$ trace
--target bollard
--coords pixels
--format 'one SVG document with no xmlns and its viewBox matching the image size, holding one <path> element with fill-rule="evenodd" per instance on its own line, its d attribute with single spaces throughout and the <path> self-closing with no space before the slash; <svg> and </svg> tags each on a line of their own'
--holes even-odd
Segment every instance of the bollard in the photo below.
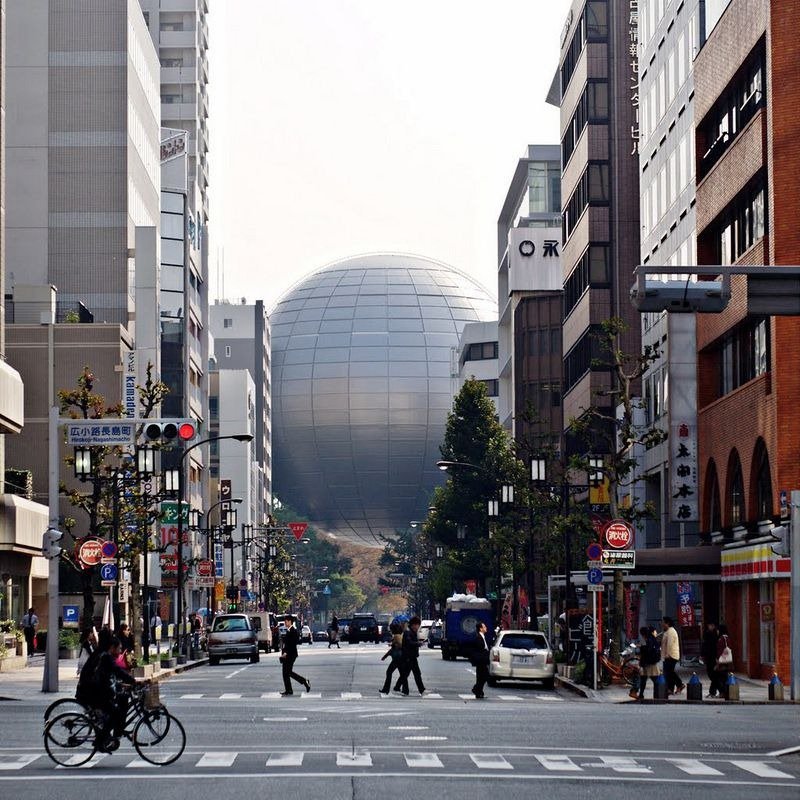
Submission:
<svg viewBox="0 0 800 800">
<path fill-rule="evenodd" d="M 739 685 L 733 673 L 729 673 L 725 686 L 726 692 L 726 700 L 736 702 L 740 700 L 740 696 Z"/>
<path fill-rule="evenodd" d="M 686 696 L 687 702 L 703 702 L 703 687 L 701 682 L 696 673 L 693 673 L 687 684 L 687 694 Z"/>
<path fill-rule="evenodd" d="M 660 674 L 656 679 L 654 689 L 654 702 L 666 702 L 667 698 L 667 686 L 663 674 Z"/>
<path fill-rule="evenodd" d="M 777 701 L 784 702 L 784 688 L 776 672 L 774 674 L 768 686 L 768 699 L 771 701 Z"/>
</svg>

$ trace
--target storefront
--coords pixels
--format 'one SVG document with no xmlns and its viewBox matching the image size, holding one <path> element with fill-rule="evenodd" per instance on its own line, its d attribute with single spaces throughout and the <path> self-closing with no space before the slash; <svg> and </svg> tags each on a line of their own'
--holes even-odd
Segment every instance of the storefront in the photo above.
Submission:
<svg viewBox="0 0 800 800">
<path fill-rule="evenodd" d="M 783 682 L 788 682 L 790 674 L 790 559 L 774 555 L 771 546 L 775 540 L 727 544 L 721 552 L 721 580 L 723 585 L 721 621 L 726 623 L 729 629 L 736 670 L 752 677 L 768 680 L 775 671 Z"/>
</svg>

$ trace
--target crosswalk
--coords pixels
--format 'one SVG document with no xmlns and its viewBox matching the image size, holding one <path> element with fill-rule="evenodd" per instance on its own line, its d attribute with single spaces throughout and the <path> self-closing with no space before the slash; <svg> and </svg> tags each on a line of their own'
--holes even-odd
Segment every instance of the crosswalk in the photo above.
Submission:
<svg viewBox="0 0 800 800">
<path fill-rule="evenodd" d="M 284 698 L 279 691 L 255 693 L 238 693 L 234 692 L 216 693 L 187 693 L 175 694 L 162 689 L 161 696 L 165 702 L 202 700 L 215 701 L 290 700 L 296 698 L 303 700 L 322 700 L 331 701 L 338 700 L 346 702 L 369 700 L 406 701 L 410 699 L 435 700 L 449 699 L 465 702 L 477 702 L 474 694 L 451 692 L 447 693 L 435 692 L 427 692 L 420 696 L 412 691 L 407 698 L 397 693 L 384 695 L 377 691 L 368 693 L 353 691 L 331 692 L 306 692 L 301 690 L 294 693 L 293 698 Z M 523 695 L 505 693 L 501 694 L 489 693 L 482 702 L 548 702 L 555 703 L 564 702 L 564 698 L 552 693 L 530 693 Z"/>
<path fill-rule="evenodd" d="M 613 754 L 547 753 L 523 751 L 500 752 L 449 749 L 442 752 L 363 748 L 343 749 L 332 748 L 323 750 L 238 751 L 234 750 L 187 750 L 175 766 L 182 769 L 220 771 L 236 769 L 237 773 L 256 773 L 272 770 L 284 772 L 288 768 L 303 768 L 317 771 L 371 768 L 392 772 L 409 768 L 416 770 L 482 771 L 487 773 L 516 772 L 528 775 L 575 777 L 609 776 L 652 777 L 674 780 L 688 776 L 699 781 L 742 780 L 791 781 L 800 786 L 800 779 L 775 759 L 710 757 L 698 758 L 644 755 L 628 756 Z M 69 770 L 64 767 L 55 767 L 46 755 L 41 753 L 0 753 L 0 774 L 46 769 Z M 160 769 L 134 756 L 133 752 L 118 751 L 112 754 L 98 754 L 80 767 L 84 770 L 101 769 Z"/>
</svg>

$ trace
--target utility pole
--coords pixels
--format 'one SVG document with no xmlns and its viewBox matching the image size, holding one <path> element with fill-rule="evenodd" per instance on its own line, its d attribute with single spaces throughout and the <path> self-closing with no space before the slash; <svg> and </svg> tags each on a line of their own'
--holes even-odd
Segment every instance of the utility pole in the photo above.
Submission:
<svg viewBox="0 0 800 800">
<path fill-rule="evenodd" d="M 790 696 L 793 701 L 800 701 L 800 490 L 791 490 L 791 517 L 790 550 L 791 569 L 790 587 L 791 603 L 790 612 L 791 616 L 790 627 L 791 634 L 790 639 L 791 652 L 790 656 L 791 684 Z"/>
</svg>

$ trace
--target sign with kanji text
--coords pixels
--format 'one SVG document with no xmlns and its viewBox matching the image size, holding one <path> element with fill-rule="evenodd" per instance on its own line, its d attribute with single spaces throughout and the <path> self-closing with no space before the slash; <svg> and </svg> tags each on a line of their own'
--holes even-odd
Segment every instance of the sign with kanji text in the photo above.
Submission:
<svg viewBox="0 0 800 800">
<path fill-rule="evenodd" d="M 80 542 L 76 549 L 76 554 L 78 559 L 84 568 L 88 568 L 96 565 L 100 563 L 102 556 L 102 541 L 97 539 L 87 539 Z"/>
<path fill-rule="evenodd" d="M 160 510 L 161 510 L 160 530 L 161 538 L 161 546 L 164 547 L 177 544 L 178 528 L 178 503 L 174 501 L 161 502 Z M 189 503 L 183 502 L 182 537 L 185 544 L 188 540 L 188 521 Z"/>
<path fill-rule="evenodd" d="M 309 523 L 303 522 L 289 522 L 288 526 L 297 541 L 298 541 L 302 538 L 306 531 Z"/>
<path fill-rule="evenodd" d="M 677 615 L 679 627 L 689 627 L 695 625 L 694 595 L 692 583 L 688 582 L 676 582 L 677 604 Z"/>
<path fill-rule="evenodd" d="M 634 543 L 634 534 L 632 526 L 624 520 L 620 519 L 615 519 L 606 526 L 604 533 L 604 537 L 606 544 L 609 548 L 621 550 L 630 549 Z"/>
<path fill-rule="evenodd" d="M 635 568 L 635 550 L 604 550 L 602 556 L 601 561 L 602 569 L 625 569 L 627 570 Z"/>
<path fill-rule="evenodd" d="M 66 426 L 68 444 L 75 446 L 103 446 L 128 445 L 134 443 L 135 425 L 131 423 L 125 423 L 117 421 L 111 422 L 103 422 L 98 420 L 69 422 Z"/>
</svg>

